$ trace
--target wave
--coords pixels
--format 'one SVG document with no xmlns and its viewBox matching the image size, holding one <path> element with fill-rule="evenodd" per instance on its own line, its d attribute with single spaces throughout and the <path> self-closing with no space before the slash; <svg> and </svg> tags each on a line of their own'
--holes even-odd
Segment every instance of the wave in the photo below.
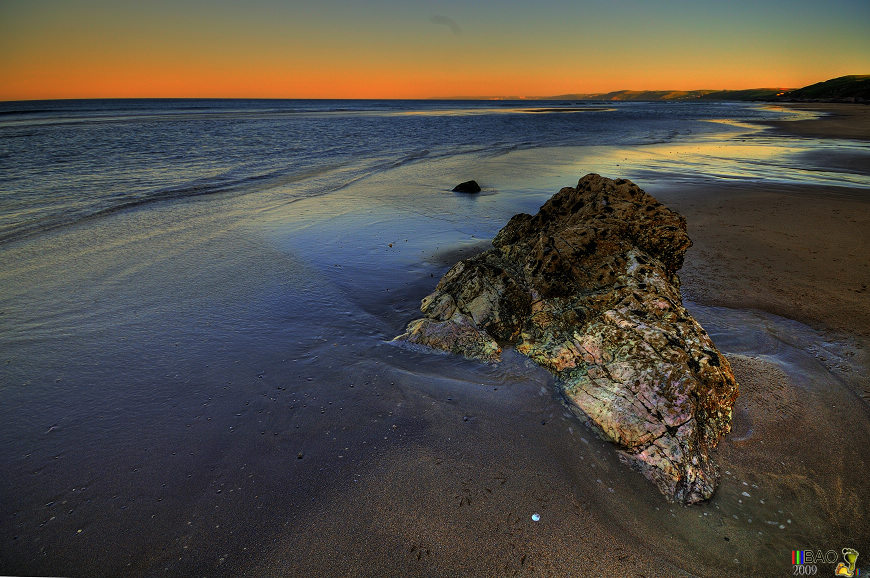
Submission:
<svg viewBox="0 0 870 578">
<path fill-rule="evenodd" d="M 240 178 L 193 182 L 182 185 L 142 193 L 137 196 L 104 198 L 102 204 L 88 207 L 79 207 L 26 222 L 10 225 L 4 228 L 0 225 L 0 243 L 9 242 L 63 227 L 156 203 L 212 195 L 240 193 L 256 190 L 258 184 L 287 184 L 312 178 L 336 168 L 333 166 L 326 166 L 290 174 L 272 172 L 246 176 Z"/>
</svg>

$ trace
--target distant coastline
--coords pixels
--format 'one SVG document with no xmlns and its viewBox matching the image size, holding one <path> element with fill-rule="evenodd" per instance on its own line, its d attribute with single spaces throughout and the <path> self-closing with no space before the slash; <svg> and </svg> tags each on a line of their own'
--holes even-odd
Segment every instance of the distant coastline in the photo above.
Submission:
<svg viewBox="0 0 870 578">
<path fill-rule="evenodd" d="M 445 100 L 467 100 L 482 99 L 505 100 L 568 100 L 601 101 L 677 101 L 697 100 L 720 101 L 816 102 L 858 103 L 870 102 L 870 75 L 847 75 L 799 88 L 785 87 L 730 90 L 701 89 L 691 90 L 620 90 L 603 93 L 572 93 L 548 96 L 522 97 L 517 96 L 505 97 L 453 97 Z"/>
</svg>

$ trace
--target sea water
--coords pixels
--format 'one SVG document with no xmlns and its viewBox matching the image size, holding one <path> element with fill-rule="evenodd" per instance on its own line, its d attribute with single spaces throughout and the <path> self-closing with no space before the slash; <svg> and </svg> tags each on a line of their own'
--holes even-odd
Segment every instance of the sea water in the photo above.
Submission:
<svg viewBox="0 0 870 578">
<path fill-rule="evenodd" d="M 504 101 L 317 101 L 243 100 L 74 100 L 64 101 L 0 103 L 0 239 L 7 239 L 150 202 L 213 194 L 240 194 L 279 191 L 287 200 L 327 194 L 357 180 L 406 164 L 461 155 L 496 156 L 515 149 L 574 146 L 621 147 L 679 142 L 691 137 L 738 130 L 742 122 L 782 117 L 786 113 L 755 105 L 728 103 L 596 103 Z M 737 157 L 752 167 L 743 167 L 743 174 L 758 174 L 758 141 L 738 155 L 736 149 L 720 156 Z M 671 172 L 698 172 L 698 154 L 691 160 L 667 159 Z M 780 177 L 795 167 L 780 166 Z"/>
<path fill-rule="evenodd" d="M 542 528 L 571 509 L 570 497 L 627 532 L 663 558 L 682 568 L 760 568 L 781 549 L 800 549 L 799 535 L 825 535 L 820 514 L 801 515 L 793 497 L 772 494 L 749 470 L 739 472 L 765 503 L 744 506 L 736 485 L 721 490 L 722 501 L 695 510 L 667 507 L 649 483 L 629 470 L 564 412 L 547 374 L 513 354 L 497 367 L 409 350 L 390 344 L 449 265 L 481 249 L 515 212 L 534 212 L 552 193 L 588 172 L 635 179 L 640 185 L 709 179 L 870 185 L 864 172 L 805 166 L 806 153 L 835 145 L 808 139 L 776 139 L 747 123 L 794 114 L 754 104 L 712 103 L 129 100 L 0 103 L 0 435 L 0 571 L 46 574 L 240 572 L 280 558 L 276 544 L 324 555 L 323 542 L 343 536 L 343 516 L 354 530 L 408 522 L 410 501 L 378 494 L 390 488 L 407 499 L 409 486 L 434 500 L 450 491 L 451 501 L 426 513 L 448 525 L 447 513 L 489 515 L 507 508 L 518 521 L 539 512 Z M 744 340 L 728 345 L 738 355 L 758 336 L 752 330 L 788 320 L 748 320 L 717 310 L 698 309 L 712 334 L 736 324 L 744 328 Z M 453 185 L 474 177 L 484 190 L 474 197 L 450 192 Z M 662 526 L 682 537 L 676 550 L 649 536 Z M 805 343 L 790 348 L 781 365 L 819 369 L 798 357 Z M 866 145 L 837 141 L 836 154 L 867 155 Z M 759 514 L 777 522 L 776 527 L 754 526 Z M 491 503 L 498 487 L 506 488 L 501 503 Z M 386 547 L 370 535 L 365 548 Z M 854 529 L 843 520 L 837 538 Z M 533 496 L 535 503 L 519 504 L 516 496 Z M 702 547 L 700 562 L 687 559 Z"/>
</svg>

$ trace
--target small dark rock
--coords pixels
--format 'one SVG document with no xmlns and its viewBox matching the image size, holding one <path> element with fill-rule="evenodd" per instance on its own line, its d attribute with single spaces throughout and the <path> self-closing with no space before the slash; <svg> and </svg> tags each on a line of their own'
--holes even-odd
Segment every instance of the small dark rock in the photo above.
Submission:
<svg viewBox="0 0 870 578">
<path fill-rule="evenodd" d="M 451 190 L 454 192 L 471 193 L 477 193 L 481 191 L 479 184 L 475 180 L 471 180 L 459 184 Z"/>
</svg>

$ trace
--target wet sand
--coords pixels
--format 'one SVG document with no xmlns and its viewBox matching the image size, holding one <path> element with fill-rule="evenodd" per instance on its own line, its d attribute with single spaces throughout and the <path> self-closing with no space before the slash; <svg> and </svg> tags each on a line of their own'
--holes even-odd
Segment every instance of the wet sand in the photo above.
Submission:
<svg viewBox="0 0 870 578">
<path fill-rule="evenodd" d="M 815 327 L 866 338 L 870 337 L 870 196 L 864 189 L 778 185 L 749 186 L 712 184 L 703 187 L 660 194 L 668 204 L 686 216 L 693 245 L 681 273 L 683 297 L 695 302 L 741 309 L 757 309 L 802 322 Z"/>
<path fill-rule="evenodd" d="M 773 127 L 784 134 L 810 137 L 870 140 L 870 106 L 863 104 L 833 103 L 788 103 L 782 108 L 825 113 L 821 118 L 795 121 L 772 121 L 763 124 Z"/>
</svg>

